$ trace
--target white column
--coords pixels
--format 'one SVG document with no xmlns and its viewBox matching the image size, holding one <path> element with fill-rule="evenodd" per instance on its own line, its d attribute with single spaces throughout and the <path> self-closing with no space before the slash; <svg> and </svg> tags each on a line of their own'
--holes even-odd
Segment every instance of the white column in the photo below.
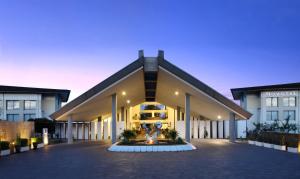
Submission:
<svg viewBox="0 0 300 179">
<path fill-rule="evenodd" d="M 102 136 L 101 138 L 101 117 L 98 118 L 97 127 L 97 140 L 101 140 Z"/>
<path fill-rule="evenodd" d="M 85 140 L 85 136 L 84 125 L 86 124 L 82 123 L 81 125 L 81 129 L 82 133 L 81 132 L 82 136 L 82 139 Z"/>
<path fill-rule="evenodd" d="M 188 142 L 190 142 L 190 94 L 186 93 L 185 96 L 185 140 Z"/>
<path fill-rule="evenodd" d="M 72 144 L 73 142 L 72 127 L 73 127 L 72 124 L 72 118 L 73 117 L 69 116 L 67 130 L 67 138 L 68 144 Z"/>
<path fill-rule="evenodd" d="M 236 131 L 235 118 L 235 114 L 231 112 L 230 111 L 229 118 L 230 116 L 229 123 L 229 134 L 230 134 L 229 136 L 230 142 L 235 142 L 236 138 Z"/>
<path fill-rule="evenodd" d="M 78 123 L 75 124 L 76 136 L 77 141 L 79 139 L 78 130 Z"/>
<path fill-rule="evenodd" d="M 117 96 L 118 95 L 114 94 L 112 96 L 112 111 L 111 126 L 111 139 L 112 143 L 115 143 L 116 141 L 116 127 L 117 111 Z"/>
<path fill-rule="evenodd" d="M 95 140 L 96 131 L 95 130 L 95 121 L 92 121 L 91 124 L 91 140 Z"/>
</svg>

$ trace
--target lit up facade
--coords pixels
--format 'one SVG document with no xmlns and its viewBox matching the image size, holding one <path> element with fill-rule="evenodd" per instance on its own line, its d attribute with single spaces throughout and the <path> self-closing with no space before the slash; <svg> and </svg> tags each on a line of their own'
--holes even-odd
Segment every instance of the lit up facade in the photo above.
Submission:
<svg viewBox="0 0 300 179">
<path fill-rule="evenodd" d="M 40 88 L 22 87 L 12 86 L 0 86 L 0 120 L 15 121 L 15 122 L 20 121 L 26 121 L 30 119 L 41 118 L 49 118 L 49 115 L 56 111 L 60 109 L 62 102 L 67 102 L 70 92 L 69 90 L 54 89 Z"/>
<path fill-rule="evenodd" d="M 67 138 L 69 143 L 74 139 L 88 139 L 97 140 L 110 139 L 113 143 L 117 141 L 121 132 L 125 129 L 133 129 L 140 131 L 141 125 L 152 125 L 156 122 L 161 121 L 163 128 L 176 129 L 181 137 L 188 141 L 194 138 L 229 138 L 234 141 L 236 134 L 236 127 L 235 125 L 237 120 L 246 120 L 251 117 L 251 114 L 207 85 L 182 70 L 169 62 L 165 59 L 163 51 L 160 50 L 157 57 L 145 57 L 143 51 L 139 51 L 138 59 L 97 85 L 92 88 L 51 115 L 51 117 L 57 121 L 56 134 L 62 138 Z"/>
<path fill-rule="evenodd" d="M 299 103 L 300 97 L 300 83 L 291 83 L 289 84 L 272 85 L 266 86 L 261 86 L 241 88 L 236 88 L 231 90 L 235 100 L 240 100 L 240 106 L 253 114 L 249 120 L 245 121 L 239 121 L 237 126 L 238 136 L 245 137 L 247 131 L 255 129 L 253 123 L 261 123 L 272 124 L 276 120 L 283 121 L 288 118 L 291 124 L 296 124 L 299 131 L 300 125 L 300 107 Z"/>
</svg>

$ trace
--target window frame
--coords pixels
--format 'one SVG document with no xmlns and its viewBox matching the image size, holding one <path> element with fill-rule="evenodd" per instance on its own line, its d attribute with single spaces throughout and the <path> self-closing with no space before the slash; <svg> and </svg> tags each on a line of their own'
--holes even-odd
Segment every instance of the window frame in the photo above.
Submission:
<svg viewBox="0 0 300 179">
<path fill-rule="evenodd" d="M 289 120 L 294 121 L 296 121 L 296 110 L 285 110 L 283 111 L 284 121 L 285 119 L 285 113 L 288 113 L 288 116 L 290 116 L 290 113 L 293 112 L 294 116 L 294 118 Z"/>
<path fill-rule="evenodd" d="M 6 116 L 6 120 L 9 121 L 13 121 L 13 122 L 20 121 L 20 114 L 7 114 Z M 9 116 L 13 116 L 13 119 L 11 120 L 9 118 Z M 15 117 L 15 116 L 18 116 L 17 121 Z"/>
<path fill-rule="evenodd" d="M 270 110 L 272 111 L 266 111 L 266 121 L 272 121 L 279 120 L 279 112 L 274 110 Z M 271 115 L 271 119 L 268 119 L 268 113 L 271 113 L 270 117 Z M 275 112 L 277 115 L 276 114 L 277 118 L 276 116 L 275 120 L 273 115 Z"/>
<path fill-rule="evenodd" d="M 24 100 L 24 110 L 36 110 L 37 108 L 37 101 L 35 100 Z M 26 102 L 29 102 L 29 108 L 26 108 Z M 36 106 L 32 107 L 34 105 L 32 105 L 34 101 L 35 105 Z"/>
<path fill-rule="evenodd" d="M 6 100 L 6 110 L 19 110 L 21 108 L 20 103 L 20 101 L 18 100 Z M 18 108 L 15 108 L 15 104 L 18 103 L 19 103 Z M 12 106 L 11 107 L 13 108 L 8 108 L 10 107 L 9 103 L 12 102 Z"/>
<path fill-rule="evenodd" d="M 268 97 L 265 99 L 266 105 L 266 107 L 278 107 L 278 97 Z M 270 104 L 269 106 L 267 101 L 270 99 L 270 101 L 271 99 Z M 276 100 L 276 105 L 273 105 L 275 100 Z"/>
<path fill-rule="evenodd" d="M 286 107 L 296 107 L 297 105 L 297 101 L 296 97 L 283 97 L 283 106 Z M 291 105 L 291 101 L 293 101 L 291 99 L 295 100 L 294 101 L 294 105 Z M 287 100 L 287 105 L 285 105 L 284 100 Z"/>
</svg>

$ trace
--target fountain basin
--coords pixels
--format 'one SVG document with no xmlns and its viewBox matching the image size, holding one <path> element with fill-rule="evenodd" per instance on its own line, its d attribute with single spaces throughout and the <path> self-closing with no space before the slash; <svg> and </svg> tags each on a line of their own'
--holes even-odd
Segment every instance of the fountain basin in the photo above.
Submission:
<svg viewBox="0 0 300 179">
<path fill-rule="evenodd" d="M 109 147 L 108 151 L 115 152 L 176 152 L 191 151 L 196 149 L 197 148 L 190 143 L 189 143 L 177 145 L 137 145 L 118 145 L 119 142 L 118 142 Z"/>
</svg>

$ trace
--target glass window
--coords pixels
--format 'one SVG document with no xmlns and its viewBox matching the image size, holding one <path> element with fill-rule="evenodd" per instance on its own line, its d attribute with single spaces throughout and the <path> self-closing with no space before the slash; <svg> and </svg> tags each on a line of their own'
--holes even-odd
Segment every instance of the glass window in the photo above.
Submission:
<svg viewBox="0 0 300 179">
<path fill-rule="evenodd" d="M 7 114 L 7 120 L 10 121 L 19 121 L 20 119 L 19 118 L 19 114 Z"/>
<path fill-rule="evenodd" d="M 26 121 L 30 119 L 35 119 L 36 117 L 36 115 L 34 114 L 24 114 L 24 120 Z"/>
<path fill-rule="evenodd" d="M 285 121 L 288 117 L 290 120 L 295 120 L 295 111 L 293 110 L 286 110 L 288 111 L 284 111 L 284 119 Z"/>
<path fill-rule="evenodd" d="M 284 98 L 283 99 L 283 106 L 289 107 L 287 106 L 292 107 L 296 106 L 296 98 L 294 97 L 286 97 Z"/>
<path fill-rule="evenodd" d="M 267 111 L 267 120 L 271 121 L 278 120 L 278 111 Z"/>
<path fill-rule="evenodd" d="M 162 112 L 160 113 L 154 113 L 154 116 L 159 118 L 162 119 L 167 119 L 168 117 L 167 113 L 166 112 Z"/>
<path fill-rule="evenodd" d="M 296 98 L 294 97 L 290 97 L 289 100 L 289 105 L 292 106 L 296 106 Z"/>
<path fill-rule="evenodd" d="M 266 98 L 266 106 L 269 107 L 277 107 L 278 105 L 278 98 L 276 97 L 269 97 L 271 98 Z"/>
<path fill-rule="evenodd" d="M 143 110 L 165 110 L 166 108 L 166 106 L 161 104 L 142 104 L 141 106 L 140 104 L 140 109 Z"/>
<path fill-rule="evenodd" d="M 36 101 L 29 100 L 25 100 L 27 101 L 24 101 L 24 109 L 36 109 L 37 106 Z"/>
<path fill-rule="evenodd" d="M 19 101 L 9 100 L 11 101 L 7 101 L 7 108 L 6 106 L 7 110 L 13 110 L 20 109 L 20 101 Z"/>
<path fill-rule="evenodd" d="M 266 98 L 266 106 L 271 106 L 272 104 L 272 98 Z"/>
<path fill-rule="evenodd" d="M 274 107 L 278 106 L 278 98 L 272 98 L 272 106 Z"/>
<path fill-rule="evenodd" d="M 152 118 L 152 113 L 143 113 L 141 114 L 140 115 L 140 119 L 142 120 L 146 120 Z"/>
</svg>

